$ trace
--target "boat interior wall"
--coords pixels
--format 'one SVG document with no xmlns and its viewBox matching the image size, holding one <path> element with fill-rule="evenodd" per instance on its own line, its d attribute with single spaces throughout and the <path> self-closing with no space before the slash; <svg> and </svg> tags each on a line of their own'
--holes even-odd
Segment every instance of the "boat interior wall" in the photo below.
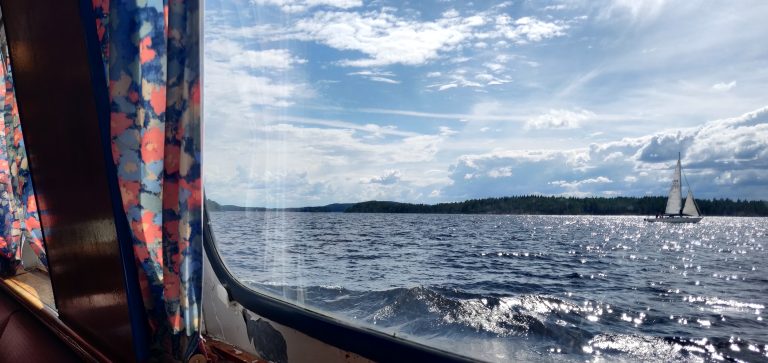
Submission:
<svg viewBox="0 0 768 363">
<path fill-rule="evenodd" d="M 32 250 L 32 249 L 28 243 L 22 243 L 22 251 L 21 255 L 22 259 L 22 264 L 26 269 L 31 270 L 38 270 L 47 271 L 47 269 L 42 263 L 36 254 Z"/>
<path fill-rule="evenodd" d="M 18 100 L 19 112 L 30 162 L 30 168 L 37 196 L 50 267 L 49 271 L 59 317 L 64 323 L 115 361 L 134 361 L 131 321 L 127 299 L 124 266 L 119 246 L 107 174 L 107 160 L 103 151 L 87 45 L 81 18 L 81 6 L 91 1 L 52 1 L 0 0 L 5 18 L 5 25 Z"/>
<path fill-rule="evenodd" d="M 3 348 L 0 357 L 0 362 L 77 362 L 82 361 L 82 357 L 77 354 L 54 334 L 42 323 L 36 319 L 33 315 L 13 298 L 4 292 L 0 291 L 0 344 Z"/>
<path fill-rule="evenodd" d="M 370 360 L 327 344 L 300 332 L 269 320 L 246 309 L 236 301 L 231 300 L 228 292 L 218 279 L 213 271 L 209 258 L 204 254 L 204 295 L 203 308 L 206 336 L 218 340 L 225 341 L 238 347 L 265 360 L 273 362 L 343 362 L 370 362 Z"/>
</svg>

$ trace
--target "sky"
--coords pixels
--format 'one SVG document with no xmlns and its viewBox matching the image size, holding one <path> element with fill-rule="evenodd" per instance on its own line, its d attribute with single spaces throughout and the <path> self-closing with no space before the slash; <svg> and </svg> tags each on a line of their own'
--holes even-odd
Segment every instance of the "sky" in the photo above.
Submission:
<svg viewBox="0 0 768 363">
<path fill-rule="evenodd" d="M 768 199 L 768 21 L 768 1 L 731 2 L 647 0 L 564 1 L 326 0 L 206 0 L 204 16 L 204 180 L 207 197 L 225 204 L 276 207 L 292 207 L 372 200 L 431 203 L 516 195 L 617 196 L 666 195 L 679 152 L 687 182 L 697 198 Z"/>
</svg>

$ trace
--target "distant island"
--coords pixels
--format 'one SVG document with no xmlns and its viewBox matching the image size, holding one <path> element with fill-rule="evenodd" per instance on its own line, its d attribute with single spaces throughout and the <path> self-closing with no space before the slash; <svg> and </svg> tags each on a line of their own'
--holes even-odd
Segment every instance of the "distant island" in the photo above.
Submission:
<svg viewBox="0 0 768 363">
<path fill-rule="evenodd" d="M 458 202 L 431 204 L 417 204 L 388 201 L 370 201 L 355 203 L 336 203 L 323 206 L 291 208 L 246 207 L 231 205 L 222 205 L 212 200 L 206 200 L 206 207 L 212 211 L 276 211 L 301 212 L 373 213 L 413 213 L 436 214 L 474 214 L 557 215 L 654 215 L 665 208 L 667 198 L 662 196 L 630 197 L 585 197 L 587 198 L 531 195 L 510 197 L 475 199 Z M 768 201 L 757 201 L 722 199 L 697 199 L 696 202 L 704 216 L 768 216 Z"/>
</svg>

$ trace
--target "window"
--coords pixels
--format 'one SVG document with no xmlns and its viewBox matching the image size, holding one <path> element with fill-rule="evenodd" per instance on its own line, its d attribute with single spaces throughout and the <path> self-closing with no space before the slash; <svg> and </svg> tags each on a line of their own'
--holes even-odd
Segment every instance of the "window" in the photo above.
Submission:
<svg viewBox="0 0 768 363">
<path fill-rule="evenodd" d="M 211 226 L 227 269 L 252 289 L 341 320 L 451 352 L 488 361 L 606 358 L 610 360 L 766 359 L 768 352 L 764 307 L 767 295 L 755 287 L 764 282 L 762 262 L 768 257 L 767 196 L 768 111 L 762 90 L 768 78 L 768 51 L 760 45 L 768 28 L 759 15 L 768 10 L 761 2 L 702 7 L 684 3 L 470 2 L 430 1 L 295 0 L 211 1 L 205 8 L 205 183 Z"/>
</svg>

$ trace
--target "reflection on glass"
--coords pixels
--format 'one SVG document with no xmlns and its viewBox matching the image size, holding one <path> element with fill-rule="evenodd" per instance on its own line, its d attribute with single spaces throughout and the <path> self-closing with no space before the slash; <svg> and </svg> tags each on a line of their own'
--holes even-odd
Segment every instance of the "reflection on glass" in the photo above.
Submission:
<svg viewBox="0 0 768 363">
<path fill-rule="evenodd" d="M 703 359 L 765 360 L 768 356 L 763 263 L 768 236 L 768 144 L 768 109 L 763 91 L 768 80 L 768 48 L 761 46 L 768 31 L 765 3 L 708 4 L 653 2 L 498 2 L 307 0 L 207 1 L 205 19 L 205 181 L 214 234 L 228 267 L 250 286 L 297 304 L 409 339 L 488 361 L 617 359 L 643 361 Z M 699 224 L 679 225 L 645 222 L 643 218 L 664 212 L 678 154 L 684 167 L 680 199 L 693 187 L 703 219 Z"/>
</svg>

